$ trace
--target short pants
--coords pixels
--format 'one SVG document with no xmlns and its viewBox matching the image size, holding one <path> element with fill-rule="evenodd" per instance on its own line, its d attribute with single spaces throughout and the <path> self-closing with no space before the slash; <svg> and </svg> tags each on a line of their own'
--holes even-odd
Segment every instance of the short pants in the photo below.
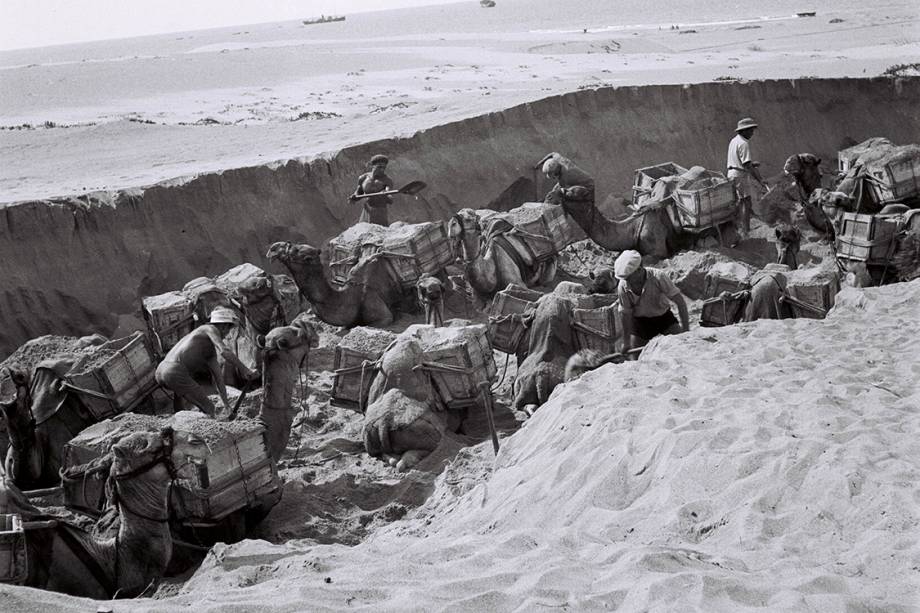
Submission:
<svg viewBox="0 0 920 613">
<path fill-rule="evenodd" d="M 668 310 L 662 315 L 651 317 L 634 317 L 634 327 L 633 334 L 638 337 L 647 341 L 666 332 L 672 326 L 678 322 L 672 311 Z"/>
<path fill-rule="evenodd" d="M 206 391 L 195 379 L 186 366 L 176 361 L 171 360 L 161 362 L 155 371 L 155 379 L 160 386 L 175 393 L 179 397 L 192 403 L 207 415 L 214 416 L 216 412 L 215 406 L 210 400 Z"/>
</svg>

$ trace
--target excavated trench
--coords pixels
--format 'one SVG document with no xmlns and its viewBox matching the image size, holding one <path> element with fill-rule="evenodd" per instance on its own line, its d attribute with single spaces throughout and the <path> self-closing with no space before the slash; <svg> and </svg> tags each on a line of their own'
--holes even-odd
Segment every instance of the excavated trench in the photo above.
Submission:
<svg viewBox="0 0 920 613">
<path fill-rule="evenodd" d="M 49 333 L 78 335 L 99 332 L 108 335 L 143 328 L 138 313 L 141 296 L 175 289 L 196 276 L 217 274 L 243 261 L 266 267 L 265 247 L 277 239 L 321 243 L 355 221 L 359 212 L 345 200 L 369 155 L 385 150 L 398 183 L 419 178 L 430 186 L 418 199 L 402 198 L 393 209 L 393 216 L 411 222 L 444 218 L 463 206 L 507 209 L 542 193 L 546 185 L 534 185 L 531 165 L 550 150 L 562 151 L 596 176 L 600 194 L 611 194 L 610 202 L 629 193 L 634 168 L 666 161 L 722 169 L 726 144 L 738 117 L 752 115 L 761 123 L 755 147 L 767 175 L 778 174 L 787 155 L 813 151 L 833 170 L 836 150 L 872 136 L 885 135 L 899 143 L 920 142 L 920 78 L 876 79 L 819 79 L 647 86 L 587 90 L 553 97 L 420 132 L 410 138 L 371 142 L 316 159 L 296 159 L 167 181 L 149 187 L 0 205 L 0 359 L 30 338 Z"/>
</svg>

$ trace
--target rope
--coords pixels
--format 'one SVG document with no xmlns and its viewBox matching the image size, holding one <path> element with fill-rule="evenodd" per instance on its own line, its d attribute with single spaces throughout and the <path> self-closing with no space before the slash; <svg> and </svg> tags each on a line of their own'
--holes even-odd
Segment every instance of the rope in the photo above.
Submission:
<svg viewBox="0 0 920 613">
<path fill-rule="evenodd" d="M 308 374 L 309 362 L 309 351 L 306 352 L 299 366 L 298 380 L 300 392 L 299 405 L 302 411 L 306 410 L 309 416 L 309 411 L 308 406 L 305 410 L 306 402 L 306 393 L 307 393 L 305 377 L 304 374 L 306 370 Z M 301 419 L 298 435 L 296 449 L 293 461 L 296 461 L 299 456 L 303 435 L 303 431 L 306 420 L 306 417 Z"/>
<path fill-rule="evenodd" d="M 506 353 L 506 357 L 502 375 L 495 387 L 491 388 L 491 392 L 495 392 L 496 390 L 500 388 L 507 374 L 508 366 L 510 358 L 511 353 Z"/>
</svg>

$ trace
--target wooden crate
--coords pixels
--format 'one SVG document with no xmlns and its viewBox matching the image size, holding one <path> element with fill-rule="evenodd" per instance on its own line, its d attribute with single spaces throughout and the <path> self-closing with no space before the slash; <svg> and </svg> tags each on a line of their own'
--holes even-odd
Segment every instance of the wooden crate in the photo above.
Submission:
<svg viewBox="0 0 920 613">
<path fill-rule="evenodd" d="M 676 189 L 674 199 L 681 225 L 686 228 L 705 228 L 714 226 L 733 219 L 737 212 L 735 190 L 733 184 L 727 180 L 716 185 L 695 190 Z"/>
<path fill-rule="evenodd" d="M 69 387 L 80 396 L 82 402 L 93 415 L 95 419 L 100 420 L 131 409 L 147 396 L 157 386 L 154 377 L 156 362 L 148 341 L 142 333 L 137 332 L 130 336 L 110 341 L 100 346 L 97 351 L 114 350 L 115 353 L 101 364 L 85 370 L 79 370 L 88 362 L 81 360 L 64 378 Z"/>
<path fill-rule="evenodd" d="M 687 169 L 673 162 L 668 162 L 660 164 L 638 169 L 635 172 L 632 201 L 634 205 L 638 205 L 643 200 L 642 197 L 650 194 L 656 182 L 663 178 L 671 176 L 679 176 L 687 172 Z"/>
<path fill-rule="evenodd" d="M 412 281 L 413 285 L 417 280 L 419 275 L 424 273 L 436 274 L 453 261 L 447 233 L 447 228 L 444 222 L 415 224 L 412 227 L 412 234 L 407 238 L 401 235 L 391 235 L 386 237 L 382 244 L 382 252 L 411 256 L 415 263 L 417 274 Z"/>
<path fill-rule="evenodd" d="M 606 353 L 615 353 L 617 343 L 616 316 L 617 304 L 604 307 L 588 309 L 577 308 L 573 309 L 573 335 L 577 349 L 591 349 Z"/>
<path fill-rule="evenodd" d="M 873 150 L 884 149 L 894 147 L 888 139 L 879 137 L 874 137 L 857 144 L 839 151 L 838 154 L 838 171 L 844 173 L 850 170 L 856 163 L 860 156 Z"/>
<path fill-rule="evenodd" d="M 195 324 L 193 316 L 194 304 L 181 292 L 169 292 L 163 294 L 142 298 L 142 313 L 147 326 L 151 344 L 157 354 L 161 356 L 165 355 L 177 342 L 194 328 Z"/>
<path fill-rule="evenodd" d="M 272 275 L 273 294 L 281 307 L 285 323 L 288 324 L 294 320 L 303 310 L 302 295 L 301 297 L 300 290 L 296 284 L 289 276 L 281 274 L 282 275 Z"/>
<path fill-rule="evenodd" d="M 898 217 L 885 217 L 847 212 L 843 214 L 841 231 L 836 235 L 835 246 L 838 259 L 884 265 L 892 254 L 896 246 L 897 234 L 901 227 L 902 219 Z"/>
<path fill-rule="evenodd" d="M 424 353 L 423 362 L 447 367 L 447 369 L 433 368 L 429 370 L 434 386 L 445 405 L 451 410 L 480 405 L 480 382 L 493 380 L 497 372 L 486 326 L 482 325 L 465 326 L 456 341 L 443 342 L 433 345 L 423 340 Z M 439 332 L 450 328 L 439 328 Z"/>
<path fill-rule="evenodd" d="M 328 267 L 331 279 L 335 283 L 342 285 L 347 281 L 351 270 L 358 261 L 359 246 L 355 245 L 345 244 L 337 244 L 329 242 L 329 265 Z"/>
<path fill-rule="evenodd" d="M 248 432 L 227 436 L 215 444 L 207 444 L 197 441 L 195 436 L 177 429 L 174 434 L 173 460 L 177 474 L 173 484 L 171 503 L 173 517 L 184 522 L 208 522 L 219 521 L 233 512 L 256 504 L 259 498 L 282 486 L 274 464 L 269 456 L 264 427 L 258 426 Z M 180 437 L 187 437 L 186 441 L 179 441 Z"/>
<path fill-rule="evenodd" d="M 810 278 L 796 278 L 804 271 L 793 271 L 787 275 L 787 293 L 797 301 L 807 306 L 798 305 L 794 300 L 789 303 L 796 318 L 802 318 L 823 319 L 828 311 L 834 306 L 836 294 L 840 291 L 839 281 L 836 274 L 815 275 Z"/>
<path fill-rule="evenodd" d="M 700 327 L 721 327 L 738 323 L 742 319 L 747 301 L 747 295 L 742 292 L 735 292 L 722 297 L 715 297 L 703 300 L 700 318 Z"/>
<path fill-rule="evenodd" d="M 488 334 L 492 347 L 497 350 L 511 354 L 516 353 L 521 343 L 527 336 L 527 330 L 522 321 L 522 315 L 535 304 L 534 300 L 540 296 L 539 292 L 533 292 L 537 296 L 532 300 L 528 300 L 503 290 L 495 295 L 490 306 Z"/>
<path fill-rule="evenodd" d="M 578 241 L 586 238 L 586 235 L 582 229 L 571 217 L 566 214 L 562 206 L 545 205 L 543 217 L 548 233 L 556 252 L 562 251 L 567 246 Z"/>
<path fill-rule="evenodd" d="M 281 481 L 269 456 L 264 427 L 258 420 L 238 419 L 233 422 L 218 422 L 198 412 L 182 411 L 167 418 L 127 414 L 95 424 L 82 432 L 64 447 L 64 470 L 73 478 L 88 463 L 107 454 L 115 443 L 136 431 L 158 432 L 168 425 L 173 429 L 172 463 L 176 471 L 171 497 L 171 517 L 185 524 L 213 523 L 240 509 L 257 504 L 261 498 L 281 488 Z M 64 479 L 65 506 L 92 515 L 105 505 L 104 483 L 88 474 L 86 479 Z M 202 434 L 202 427 L 211 432 L 206 436 Z"/>
<path fill-rule="evenodd" d="M 867 181 L 867 183 L 875 201 L 880 204 L 886 204 L 920 196 L 920 154 L 912 157 L 907 157 L 884 164 L 869 163 L 866 167 L 867 173 L 877 181 Z"/>
<path fill-rule="evenodd" d="M 268 278 L 269 276 L 264 270 L 250 263 L 243 263 L 228 270 L 214 279 L 214 284 L 225 292 L 233 299 L 239 300 L 239 286 L 249 279 L 261 277 Z"/>
<path fill-rule="evenodd" d="M 735 293 L 750 288 L 749 283 L 735 278 L 721 275 L 711 271 L 706 274 L 704 281 L 704 291 L 703 298 L 706 299 L 717 297 L 724 292 Z"/>
<path fill-rule="evenodd" d="M 28 565 L 26 539 L 22 519 L 19 514 L 0 514 L 0 584 L 11 584 L 20 585 L 24 584 L 28 576 Z"/>
<path fill-rule="evenodd" d="M 373 365 L 396 338 L 395 333 L 369 328 L 360 327 L 354 329 L 336 346 L 334 351 L 332 400 L 338 404 L 351 407 L 364 406 L 376 370 Z"/>
</svg>

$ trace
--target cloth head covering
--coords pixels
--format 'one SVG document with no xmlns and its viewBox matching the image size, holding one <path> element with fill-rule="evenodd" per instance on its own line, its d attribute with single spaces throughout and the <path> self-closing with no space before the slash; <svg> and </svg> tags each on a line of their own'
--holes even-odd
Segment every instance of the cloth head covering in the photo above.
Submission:
<svg viewBox="0 0 920 613">
<path fill-rule="evenodd" d="M 384 165 L 388 164 L 389 160 L 387 156 L 380 154 L 378 154 L 373 156 L 370 160 L 370 165 L 384 164 Z"/>
<path fill-rule="evenodd" d="M 748 117 L 740 120 L 737 125 L 736 132 L 739 132 L 746 129 L 751 128 L 757 128 L 758 125 L 753 118 Z"/>
<path fill-rule="evenodd" d="M 642 256 L 638 251 L 632 250 L 626 250 L 621 253 L 614 262 L 614 272 L 617 279 L 624 280 L 631 274 L 640 268 L 642 264 Z"/>
<path fill-rule="evenodd" d="M 239 322 L 235 313 L 229 308 L 217 306 L 212 310 L 209 322 L 213 324 L 224 323 L 238 325 Z"/>
<path fill-rule="evenodd" d="M 555 176 L 561 171 L 562 167 L 559 161 L 554 157 L 552 157 L 544 162 L 542 168 L 542 172 L 546 175 L 551 176 Z"/>
</svg>

